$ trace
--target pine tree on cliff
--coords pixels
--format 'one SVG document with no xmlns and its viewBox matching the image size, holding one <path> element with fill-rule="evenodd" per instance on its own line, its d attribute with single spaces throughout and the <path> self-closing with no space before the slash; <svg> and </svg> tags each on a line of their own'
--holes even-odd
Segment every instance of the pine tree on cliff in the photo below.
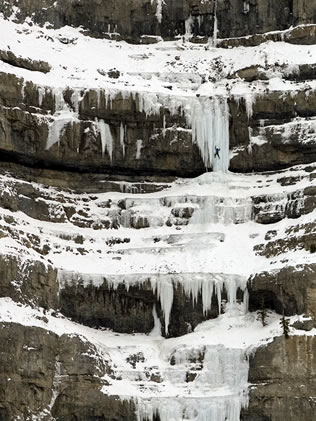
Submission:
<svg viewBox="0 0 316 421">
<path fill-rule="evenodd" d="M 259 320 L 262 324 L 263 327 L 267 325 L 267 321 L 266 320 L 268 315 L 268 311 L 265 307 L 264 297 L 262 297 L 260 304 L 260 306 L 257 315 L 257 320 Z"/>
<path fill-rule="evenodd" d="M 290 329 L 289 324 L 290 322 L 287 318 L 286 320 L 283 313 L 282 319 L 281 317 L 280 324 L 282 328 L 283 332 L 283 333 L 286 339 L 290 338 L 289 337 L 289 333 Z"/>
</svg>

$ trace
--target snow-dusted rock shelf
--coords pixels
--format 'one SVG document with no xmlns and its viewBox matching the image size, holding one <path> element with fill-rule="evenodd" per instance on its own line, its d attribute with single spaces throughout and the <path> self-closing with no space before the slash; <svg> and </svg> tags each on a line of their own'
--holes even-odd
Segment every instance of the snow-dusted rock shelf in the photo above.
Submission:
<svg viewBox="0 0 316 421">
<path fill-rule="evenodd" d="M 167 185 L 163 191 L 144 194 L 132 189 L 127 194 L 125 184 L 121 185 L 121 192 L 82 194 L 19 180 L 7 174 L 1 177 L 1 242 L 3 254 L 17 257 L 23 268 L 23 261 L 41 261 L 59 272 L 50 276 L 46 294 L 55 294 L 59 284 L 58 306 L 65 315 L 91 326 L 109 327 L 120 332 L 150 332 L 155 326 L 155 316 L 159 319 L 165 335 L 177 336 L 195 328 L 200 322 L 217 316 L 236 304 L 241 302 L 246 312 L 248 298 L 247 281 L 254 274 L 281 270 L 283 260 L 287 259 L 288 265 L 307 265 L 313 263 L 313 256 L 309 250 L 313 243 L 314 199 L 315 187 L 314 166 L 296 168 L 272 175 L 239 175 L 220 173 L 209 173 L 192 180 L 181 179 Z M 30 278 L 31 289 L 23 286 L 24 296 L 39 295 L 37 281 Z M 299 309 L 308 308 L 305 299 Z M 53 302 L 46 299 L 46 306 L 50 307 Z M 252 303 L 258 304 L 258 293 Z M 103 187 L 107 191 L 107 180 Z M 42 297 L 38 303 L 45 303 Z"/>
<path fill-rule="evenodd" d="M 0 44 L 4 59 L 0 63 L 0 88 L 2 129 L 0 135 L 0 148 L 6 159 L 34 166 L 127 174 L 175 175 L 188 176 L 202 174 L 206 168 L 225 171 L 229 169 L 244 172 L 272 170 L 315 161 L 314 145 L 316 97 L 315 92 L 316 80 L 308 76 L 308 69 L 313 69 L 316 61 L 315 45 L 289 45 L 282 42 L 268 43 L 252 48 L 223 49 L 192 44 L 181 40 L 134 47 L 125 43 L 85 37 L 76 28 L 65 27 L 58 30 L 18 24 L 1 19 L 0 24 L 7 37 Z M 35 71 L 37 64 L 47 62 L 48 72 Z M 265 75 L 260 80 L 251 74 L 259 67 Z M 61 39 L 76 39 L 74 43 L 63 43 Z M 219 158 L 215 157 L 215 147 L 220 148 Z M 82 56 L 87 57 L 82 65 Z M 34 70 L 27 63 L 33 63 Z"/>
</svg>

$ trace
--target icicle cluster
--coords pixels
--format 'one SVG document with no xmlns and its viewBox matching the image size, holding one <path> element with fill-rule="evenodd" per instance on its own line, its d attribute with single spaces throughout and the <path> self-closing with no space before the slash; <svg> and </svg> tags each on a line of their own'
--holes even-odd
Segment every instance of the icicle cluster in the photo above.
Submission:
<svg viewBox="0 0 316 421">
<path fill-rule="evenodd" d="M 244 291 L 244 303 L 245 311 L 247 311 L 247 294 L 245 294 L 247 286 L 247 278 L 242 276 L 234 275 L 206 273 L 161 274 L 152 274 L 118 275 L 105 276 L 89 274 L 85 275 L 67 271 L 59 271 L 59 282 L 62 287 L 67 282 L 77 282 L 80 280 L 86 286 L 92 282 L 95 286 L 100 286 L 106 281 L 110 288 L 117 289 L 123 282 L 127 290 L 134 285 L 141 285 L 150 282 L 153 291 L 159 299 L 164 317 L 166 335 L 167 334 L 170 321 L 170 317 L 174 296 L 174 291 L 178 285 L 182 287 L 185 295 L 191 298 L 194 305 L 197 304 L 199 296 L 201 295 L 204 315 L 211 310 L 213 294 L 215 294 L 217 298 L 219 313 L 221 313 L 222 305 L 222 294 L 226 290 L 227 296 L 226 312 L 232 310 L 236 304 L 237 300 L 237 289 Z"/>
<path fill-rule="evenodd" d="M 63 88 L 54 88 L 52 92 L 55 102 L 55 112 L 53 116 L 53 121 L 49 123 L 48 130 L 48 136 L 46 146 L 47 150 L 51 148 L 54 144 L 59 143 L 62 135 L 68 124 L 73 124 L 78 121 L 79 111 L 79 103 L 83 98 L 80 91 L 74 91 L 71 98 L 73 110 L 65 101 L 63 95 Z M 45 87 L 39 87 L 38 93 L 39 95 L 39 105 L 41 105 L 46 91 Z"/>
<path fill-rule="evenodd" d="M 185 111 L 187 122 L 192 128 L 192 141 L 197 144 L 200 150 L 202 158 L 206 168 L 213 168 L 213 171 L 218 171 L 227 172 L 229 165 L 229 111 L 226 98 L 220 97 L 209 98 L 204 97 L 194 99 L 189 102 L 189 106 Z M 215 153 L 215 148 L 219 148 L 219 157 Z"/>
</svg>

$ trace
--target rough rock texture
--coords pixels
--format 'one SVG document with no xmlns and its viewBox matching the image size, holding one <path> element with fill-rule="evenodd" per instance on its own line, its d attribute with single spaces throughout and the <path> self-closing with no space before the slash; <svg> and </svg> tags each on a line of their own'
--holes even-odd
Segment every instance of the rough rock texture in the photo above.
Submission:
<svg viewBox="0 0 316 421">
<path fill-rule="evenodd" d="M 300 267 L 285 267 L 278 271 L 261 273 L 257 274 L 249 281 L 250 303 L 250 309 L 258 308 L 263 297 L 266 306 L 275 310 L 280 313 L 284 312 L 286 316 L 303 313 L 315 317 L 316 284 L 315 281 L 315 265 L 308 265 Z"/>
<path fill-rule="evenodd" d="M 116 230 L 127 228 L 145 236 L 150 226 L 175 229 L 172 235 L 148 237 L 141 247 L 151 249 L 152 254 L 186 246 L 186 236 L 180 241 L 181 231 L 203 207 L 203 197 L 171 197 L 162 195 L 146 209 L 146 199 L 118 197 L 117 193 L 150 193 L 168 189 L 175 176 L 190 177 L 204 173 L 205 168 L 198 145 L 192 142 L 192 132 L 182 105 L 168 109 L 174 86 L 162 73 L 146 75 L 149 84 L 157 78 L 171 95 L 152 93 L 153 104 L 162 103 L 158 111 L 146 113 L 142 105 L 147 94 L 136 90 L 125 91 L 67 88 L 61 93 L 50 86 L 41 86 L 12 74 L 0 71 L 0 209 L 0 240 L 11 240 L 0 256 L 0 295 L 22 305 L 42 308 L 38 321 L 48 324 L 48 313 L 66 321 L 63 317 L 87 326 L 127 333 L 150 333 L 158 324 L 154 308 L 162 327 L 161 335 L 175 337 L 189 333 L 202 321 L 218 317 L 222 306 L 214 292 L 210 311 L 203 311 L 204 300 L 200 291 L 194 298 L 172 279 L 173 298 L 168 333 L 165 328 L 162 300 L 148 281 L 135 285 L 122 277 L 115 289 L 105 278 L 98 284 L 62 274 L 49 258 L 63 252 L 79 259 L 89 253 L 97 260 L 105 256 L 118 267 L 131 239 Z M 289 265 L 288 254 L 302 251 L 307 259 L 316 252 L 316 225 L 312 218 L 316 205 L 316 186 L 305 186 L 315 180 L 316 93 L 307 82 L 316 80 L 316 62 L 294 66 L 267 61 L 230 72 L 223 68 L 220 58 L 209 64 L 209 79 L 189 68 L 191 99 L 202 100 L 194 91 L 205 83 L 219 85 L 224 79 L 229 111 L 230 153 L 230 170 L 238 172 L 273 171 L 279 174 L 274 186 L 283 193 L 255 194 L 249 198 L 253 221 L 262 235 L 252 250 L 256 256 L 272 264 L 279 259 L 279 269 L 255 273 L 248 281 L 250 311 L 257 311 L 262 305 L 286 316 L 305 314 L 309 319 L 295 321 L 288 340 L 282 337 L 257 350 L 250 358 L 249 380 L 252 384 L 248 409 L 241 414 L 242 421 L 312 421 L 315 417 L 315 340 L 313 334 L 316 317 L 316 264 Z M 214 37 L 215 11 L 219 31 L 217 45 L 224 48 L 256 46 L 267 41 L 309 45 L 316 44 L 316 9 L 313 0 L 217 0 L 166 0 L 162 2 L 146 0 L 71 1 L 63 0 L 10 0 L 1 2 L 0 12 L 18 22 L 33 20 L 42 25 L 48 22 L 57 29 L 65 25 L 80 26 L 85 35 L 148 45 L 185 36 L 177 47 L 185 51 L 188 41 L 208 44 L 199 48 L 208 50 Z M 115 364 L 96 347 L 80 336 L 64 334 L 60 336 L 42 328 L 0 321 L 0 409 L 0 421 L 32 420 L 55 421 L 134 421 L 136 417 L 134 403 L 101 393 L 109 378 L 115 381 Z M 21 74 L 47 76 L 53 70 L 49 61 L 35 60 L 13 53 L 9 48 L 0 50 L 0 61 Z M 163 374 L 147 368 L 143 354 L 127 355 L 128 370 L 140 370 L 139 383 L 145 378 L 155 385 L 161 382 Z M 186 384 L 194 380 L 203 366 L 204 350 L 200 349 L 191 359 L 192 369 L 185 374 Z M 105 149 L 99 123 L 107 125 L 114 142 L 112 155 Z M 111 80 L 109 86 L 121 78 L 121 70 L 96 68 L 97 75 Z M 58 119 L 58 106 L 73 116 L 61 129 L 54 125 Z M 209 247 L 220 247 L 226 236 L 216 232 L 213 237 L 204 239 Z M 269 88 L 275 77 L 291 86 L 284 91 Z M 56 43 L 71 48 L 76 39 L 59 36 Z M 250 94 L 233 95 L 234 88 L 241 82 Z M 223 196 L 213 207 L 222 210 L 231 206 Z M 301 164 L 309 167 L 298 167 L 285 176 L 282 169 Z M 102 200 L 101 194 L 112 191 L 113 199 Z M 221 297 L 224 309 L 229 293 L 225 289 Z M 243 223 L 243 217 L 234 219 L 234 226 Z M 170 366 L 176 365 L 176 357 L 170 357 Z M 242 292 L 238 290 L 237 302 L 242 300 Z M 101 243 L 99 250 L 95 245 L 96 237 Z M 156 217 L 150 214 L 157 209 L 160 214 Z M 170 282 L 173 271 L 165 275 Z M 51 138 L 54 127 L 58 133 Z M 192 236 L 195 248 L 198 240 Z"/>
<path fill-rule="evenodd" d="M 141 98 L 140 94 L 116 94 L 109 99 L 104 91 L 89 90 L 84 92 L 79 90 L 74 93 L 80 96 L 78 122 L 66 124 L 60 135 L 59 141 L 47 149 L 49 134 L 49 125 L 55 121 L 53 115 L 56 109 L 54 91 L 46 88 L 39 103 L 40 94 L 37 86 L 13 75 L 0 73 L 0 113 L 0 151 L 7 160 L 45 168 L 67 169 L 91 172 L 101 172 L 127 174 L 166 175 L 193 176 L 204 172 L 205 168 L 198 146 L 192 142 L 192 136 L 181 110 L 176 115 L 171 115 L 167 107 L 162 107 L 158 114 L 146 115 L 140 108 Z M 230 97 L 230 148 L 235 152 L 230 162 L 230 170 L 245 172 L 275 170 L 299 164 L 314 162 L 316 158 L 314 143 L 315 134 L 310 125 L 310 119 L 315 117 L 316 103 L 315 91 L 303 91 L 294 93 L 275 92 L 256 97 L 250 116 L 243 98 Z M 102 153 L 101 135 L 94 122 L 103 119 L 109 125 L 113 141 L 112 159 L 108 152 Z M 70 109 L 75 110 L 73 99 L 74 91 L 70 89 L 63 92 L 63 101 Z M 141 153 L 138 157 L 138 139 L 142 139 Z M 124 130 L 124 151 L 121 144 L 121 130 Z M 258 138 L 264 139 L 264 143 L 255 142 Z M 168 98 L 161 97 L 162 104 Z"/>
<path fill-rule="evenodd" d="M 56 309 L 58 305 L 58 292 L 57 271 L 50 265 L 46 265 L 42 262 L 31 259 L 22 259 L 12 256 L 6 256 L 2 254 L 0 257 L 0 276 L 1 280 L 0 287 L 0 297 L 9 297 L 17 301 L 25 303 L 31 303 L 42 307 L 46 309 Z"/>
<path fill-rule="evenodd" d="M 315 44 L 316 40 L 316 27 L 314 23 L 309 25 L 305 26 L 304 25 L 291 28 L 285 31 L 275 31 L 268 33 L 258 34 L 243 37 L 233 38 L 228 38 L 218 41 L 218 46 L 222 48 L 230 48 L 234 47 L 243 46 L 247 47 L 256 46 L 268 41 L 281 42 L 287 42 L 293 44 L 304 44 L 308 45 Z"/>
<path fill-rule="evenodd" d="M 249 381 L 252 385 L 250 395 L 250 404 L 248 410 L 243 413 L 242 418 L 243 421 L 283 421 L 284 419 L 302 421 L 312 421 L 315 417 L 316 406 L 315 402 L 316 384 L 316 368 L 314 358 L 316 343 L 314 336 L 306 336 L 292 336 L 288 339 L 282 338 L 278 338 L 268 345 L 257 350 L 254 356 L 250 358 L 250 362 Z"/>
<path fill-rule="evenodd" d="M 101 376 L 110 370 L 93 345 L 81 340 L 78 336 L 63 335 L 59 337 L 51 332 L 37 327 L 28 327 L 13 323 L 0 323 L 0 361 L 2 369 L 0 376 L 0 421 L 12 420 L 19 416 L 24 420 L 30 419 L 34 416 L 46 420 L 57 419 L 61 421 L 93 421 L 98 420 L 109 421 L 114 419 L 125 420 L 134 420 L 134 409 L 132 404 L 108 397 L 101 392 L 102 383 Z"/>
<path fill-rule="evenodd" d="M 70 3 L 64 0 L 55 1 L 51 0 L 39 1 L 41 0 L 24 1 L 10 0 L 2 3 L 0 10 L 7 16 L 11 14 L 13 5 L 20 7 L 14 17 L 19 21 L 23 21 L 32 15 L 35 22 L 42 24 L 49 22 L 56 28 L 66 25 L 83 26 L 88 33 L 99 37 L 103 37 L 118 33 L 124 38 L 136 43 L 142 35 L 161 35 L 166 40 L 185 33 L 185 22 L 191 15 L 193 19 L 192 26 L 192 33 L 196 36 L 213 35 L 214 27 L 214 15 L 216 11 L 220 38 L 237 37 L 246 35 L 286 29 L 292 25 L 296 25 L 316 22 L 316 14 L 314 4 L 306 0 L 302 1 L 294 0 L 281 0 L 277 2 L 273 0 L 237 0 L 233 2 L 218 0 L 216 10 L 215 1 L 191 0 L 180 1 L 168 0 L 163 1 L 161 14 L 157 8 L 158 1 L 138 0 L 130 0 L 127 6 L 124 0 L 117 1 L 113 0 L 104 2 L 98 0 L 88 1 L 74 1 Z"/>
<path fill-rule="evenodd" d="M 309 96 L 305 91 L 295 93 L 292 98 L 290 93 L 274 92 L 257 97 L 252 105 L 251 113 L 248 121 L 244 103 L 231 105 L 231 111 L 230 142 L 231 148 L 236 148 L 236 154 L 231 161 L 230 168 L 235 171 L 247 172 L 252 169 L 256 171 L 264 171 L 275 170 L 302 163 L 314 162 L 316 158 L 314 144 L 315 133 L 308 127 L 308 118 L 315 116 L 315 94 Z M 290 135 L 286 134 L 286 130 L 290 130 Z M 257 142 L 260 138 L 264 143 Z"/>
</svg>

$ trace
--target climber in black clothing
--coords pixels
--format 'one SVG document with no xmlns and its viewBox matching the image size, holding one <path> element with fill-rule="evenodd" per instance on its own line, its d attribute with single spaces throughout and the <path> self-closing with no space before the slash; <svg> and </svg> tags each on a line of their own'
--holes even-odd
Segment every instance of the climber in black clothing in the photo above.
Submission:
<svg viewBox="0 0 316 421">
<path fill-rule="evenodd" d="M 216 147 L 215 146 L 215 150 L 214 157 L 216 157 L 220 159 L 219 152 L 220 152 L 220 148 Z"/>
</svg>

